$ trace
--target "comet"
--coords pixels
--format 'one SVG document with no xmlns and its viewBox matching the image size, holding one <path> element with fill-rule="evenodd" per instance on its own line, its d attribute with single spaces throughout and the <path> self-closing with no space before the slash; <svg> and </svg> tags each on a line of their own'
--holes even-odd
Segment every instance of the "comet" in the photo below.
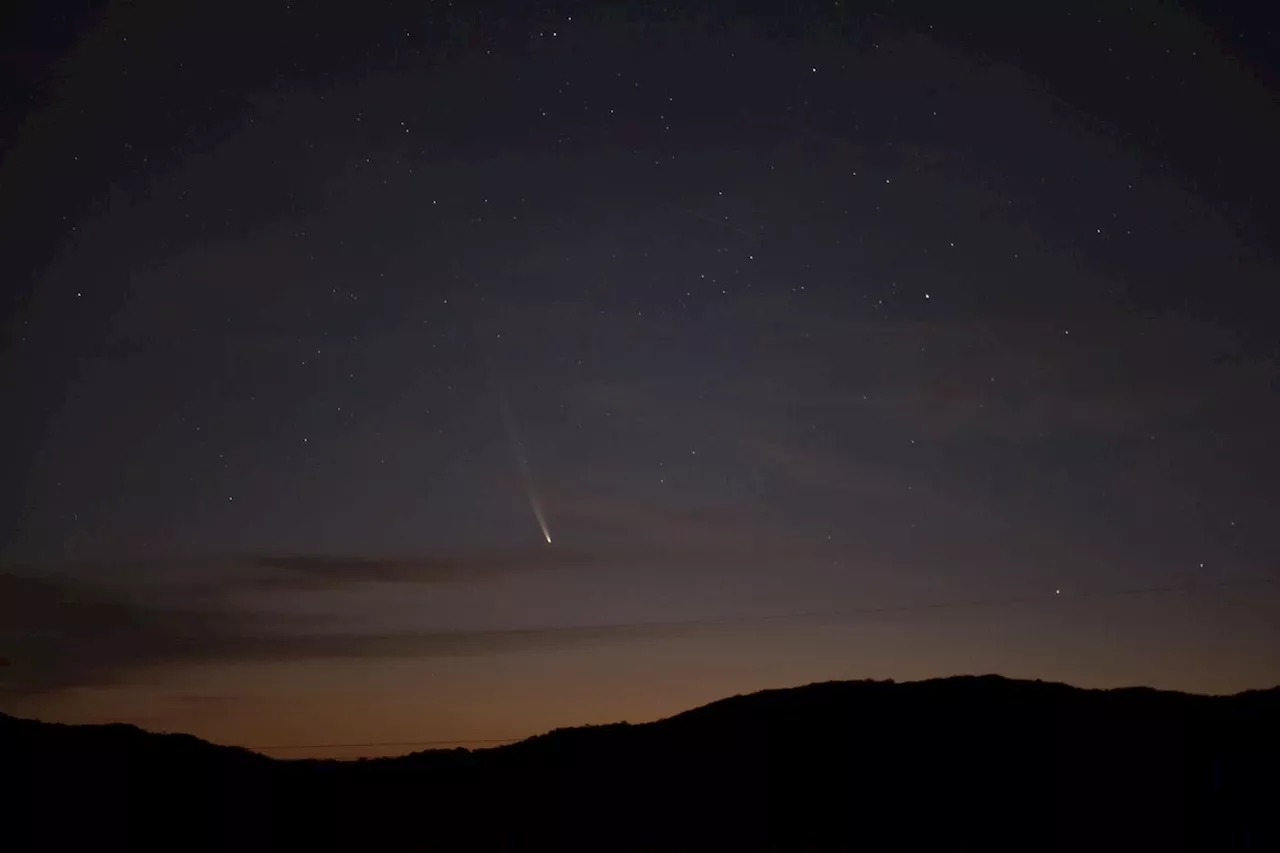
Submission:
<svg viewBox="0 0 1280 853">
<path fill-rule="evenodd" d="M 508 441 L 523 488 L 534 516 L 547 544 L 551 544 L 552 540 L 545 514 L 535 487 L 533 476 L 515 422 L 505 395 L 500 389 L 498 395 L 499 405 L 507 434 Z"/>
</svg>

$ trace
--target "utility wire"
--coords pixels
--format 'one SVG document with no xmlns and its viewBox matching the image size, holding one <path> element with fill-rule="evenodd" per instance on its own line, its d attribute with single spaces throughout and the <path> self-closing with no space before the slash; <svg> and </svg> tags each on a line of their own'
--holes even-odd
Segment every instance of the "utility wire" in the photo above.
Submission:
<svg viewBox="0 0 1280 853">
<path fill-rule="evenodd" d="M 454 746 L 468 744 L 491 743 L 495 744 L 510 743 L 525 739 L 525 737 L 491 738 L 478 738 L 455 740 L 433 740 L 389 742 L 342 743 L 254 746 L 242 747 L 253 751 L 264 751 L 316 749 L 364 748 L 419 746 Z"/>
<path fill-rule="evenodd" d="M 820 618 L 844 618 L 865 615 L 962 608 L 1011 606 L 1041 602 L 1091 599 L 1172 593 L 1233 587 L 1280 584 L 1280 576 L 1265 576 L 1224 580 L 1064 593 L 1057 589 L 1051 594 L 1044 594 L 898 605 L 730 617 L 568 626 L 562 630 L 589 629 L 597 630 L 735 624 Z M 522 737 L 389 742 L 363 742 L 316 744 L 289 744 L 243 747 L 260 752 L 312 749 L 368 748 L 423 746 L 451 746 L 486 743 L 499 744 L 520 741 Z"/>
</svg>

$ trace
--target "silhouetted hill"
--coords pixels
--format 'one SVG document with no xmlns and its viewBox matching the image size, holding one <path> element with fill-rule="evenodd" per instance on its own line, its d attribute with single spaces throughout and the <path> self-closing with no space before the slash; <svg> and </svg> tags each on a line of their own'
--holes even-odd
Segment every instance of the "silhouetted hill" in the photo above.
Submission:
<svg viewBox="0 0 1280 853">
<path fill-rule="evenodd" d="M 1280 689 L 1212 697 L 1139 689 L 1101 691 L 984 676 L 917 682 L 834 682 L 728 698 L 654 723 L 562 729 L 495 750 L 438 750 L 364 762 L 280 761 L 178 735 L 155 735 L 127 726 L 59 726 L 0 716 L 0 780 L 9 792 L 0 846 L 5 849 L 468 850 L 1280 850 Z"/>
</svg>

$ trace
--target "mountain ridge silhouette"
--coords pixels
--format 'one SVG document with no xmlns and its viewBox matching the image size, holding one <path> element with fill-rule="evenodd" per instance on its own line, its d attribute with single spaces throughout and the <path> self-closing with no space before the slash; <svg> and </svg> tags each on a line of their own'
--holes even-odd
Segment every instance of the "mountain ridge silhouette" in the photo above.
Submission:
<svg viewBox="0 0 1280 853">
<path fill-rule="evenodd" d="M 398 757 L 359 760 L 276 759 L 182 734 L 157 734 L 124 724 L 68 727 L 0 715 L 0 778 L 16 794 L 6 835 L 18 843 L 6 849 L 55 849 L 88 845 L 135 849 L 599 850 L 1095 849 L 1230 850 L 1280 849 L 1276 812 L 1280 791 L 1280 687 L 1217 697 L 1144 688 L 1091 689 L 988 675 L 914 681 L 833 681 L 727 697 L 660 720 L 556 729 L 512 744 L 481 749 L 430 749 Z"/>
</svg>

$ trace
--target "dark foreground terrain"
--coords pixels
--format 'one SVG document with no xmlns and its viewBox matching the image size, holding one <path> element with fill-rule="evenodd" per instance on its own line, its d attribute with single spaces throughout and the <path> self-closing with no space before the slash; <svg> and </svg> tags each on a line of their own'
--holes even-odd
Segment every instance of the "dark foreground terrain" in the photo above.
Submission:
<svg viewBox="0 0 1280 853">
<path fill-rule="evenodd" d="M 0 716 L 0 849 L 11 850 L 569 850 L 1280 850 L 1280 688 L 1221 698 L 1141 690 L 1094 691 L 1047 683 L 968 677 L 914 683 L 836 682 L 730 698 L 655 723 L 560 730 L 513 745 L 480 751 L 448 750 L 363 762 L 279 761 L 181 735 L 156 735 L 123 725 L 70 727 Z"/>
</svg>

